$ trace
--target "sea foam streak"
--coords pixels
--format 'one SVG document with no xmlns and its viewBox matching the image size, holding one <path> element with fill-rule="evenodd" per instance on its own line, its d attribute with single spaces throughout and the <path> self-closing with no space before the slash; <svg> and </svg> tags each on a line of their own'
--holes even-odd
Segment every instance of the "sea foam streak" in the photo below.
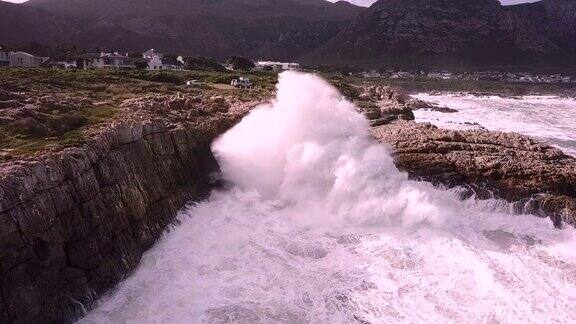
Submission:
<svg viewBox="0 0 576 324">
<path fill-rule="evenodd" d="M 559 148 L 569 155 L 576 156 L 576 98 L 563 98 L 552 96 L 525 96 L 513 98 L 503 98 L 496 96 L 477 96 L 466 94 L 448 93 L 446 94 L 417 94 L 416 98 L 435 103 L 439 105 L 457 109 L 457 113 L 445 113 L 428 110 L 416 110 L 415 114 L 417 122 L 429 122 L 443 128 L 462 129 L 475 129 L 475 122 L 489 130 L 493 131 L 514 132 L 523 134 Z"/>
<path fill-rule="evenodd" d="M 528 215 L 509 215 L 504 203 L 496 201 L 459 201 L 454 192 L 438 190 L 424 183 L 413 182 L 396 169 L 387 150 L 368 136 L 367 123 L 332 87 L 318 77 L 290 72 L 281 74 L 277 99 L 272 104 L 258 108 L 216 142 L 213 148 L 222 167 L 223 176 L 235 184 L 231 190 L 214 193 L 209 200 L 183 211 L 179 217 L 182 223 L 168 234 L 144 257 L 139 269 L 82 321 L 88 323 L 120 322 L 215 323 L 433 322 L 570 322 L 576 319 L 576 273 L 575 232 L 570 229 L 560 231 L 553 228 L 550 221 Z"/>
</svg>

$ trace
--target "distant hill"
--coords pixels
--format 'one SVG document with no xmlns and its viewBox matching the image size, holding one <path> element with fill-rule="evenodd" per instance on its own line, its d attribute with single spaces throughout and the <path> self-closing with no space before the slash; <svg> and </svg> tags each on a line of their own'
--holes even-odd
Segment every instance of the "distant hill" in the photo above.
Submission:
<svg viewBox="0 0 576 324">
<path fill-rule="evenodd" d="M 153 48 L 164 51 L 223 58 L 232 54 L 275 59 L 293 59 L 301 56 L 320 46 L 336 35 L 340 29 L 364 9 L 345 2 L 332 3 L 324 0 L 32 0 L 20 5 L 0 2 L 0 28 L 5 31 L 0 38 L 0 42 L 21 41 L 52 41 L 71 42 L 87 48 L 100 48 L 123 51 L 143 50 Z"/>
<path fill-rule="evenodd" d="M 71 36 L 80 24 L 79 20 L 66 17 L 62 17 L 46 10 L 5 2 L 0 2 L 0 42 L 9 42 L 32 41 L 36 40 L 49 42 L 64 41 L 64 40 L 73 41 L 74 37 Z"/>
<path fill-rule="evenodd" d="M 340 21 L 354 18 L 363 9 L 343 1 L 334 4 L 325 0 L 30 0 L 24 4 L 36 8 L 41 8 L 62 14 L 73 16 L 99 18 L 126 17 L 152 17 L 161 18 L 213 16 L 232 18 L 243 20 L 277 17 L 294 17 L 312 20 L 329 20 Z"/>
<path fill-rule="evenodd" d="M 435 66 L 505 64 L 528 64 L 538 62 L 551 62 L 559 58 L 567 61 L 570 56 L 561 42 L 556 39 L 552 40 L 537 27 L 526 17 L 504 7 L 496 0 L 379 0 L 325 45 L 307 57 L 308 61 L 317 63 L 326 62 L 345 64 Z M 549 0 L 545 1 L 570 2 L 574 5 L 574 0 Z M 558 26 L 564 26 L 564 22 L 559 21 Z"/>
<path fill-rule="evenodd" d="M 540 2 L 530 3 L 505 7 L 506 9 L 519 15 L 527 19 L 541 32 L 563 49 L 576 54 L 576 0 L 544 0 Z"/>
<path fill-rule="evenodd" d="M 537 3 L 503 7 L 497 0 L 379 0 L 369 8 L 362 8 L 343 1 L 333 3 L 323 0 L 31 0 L 21 5 L 0 2 L 0 43 L 21 42 L 41 42 L 74 44 L 82 48 L 124 51 L 141 51 L 154 48 L 160 51 L 223 59 L 231 55 L 280 60 L 295 60 L 312 65 L 406 66 L 429 67 L 468 65 L 569 64 L 576 61 L 576 0 L 544 0 Z"/>
</svg>

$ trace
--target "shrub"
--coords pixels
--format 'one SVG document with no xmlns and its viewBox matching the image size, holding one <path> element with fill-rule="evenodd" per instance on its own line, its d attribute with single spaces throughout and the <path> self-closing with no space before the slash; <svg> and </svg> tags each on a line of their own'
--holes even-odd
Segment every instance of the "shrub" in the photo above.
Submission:
<svg viewBox="0 0 576 324">
<path fill-rule="evenodd" d="M 64 134 L 65 133 L 79 128 L 86 125 L 87 121 L 86 117 L 73 113 L 69 114 L 54 116 L 50 116 L 47 120 L 47 125 L 53 130 L 60 134 Z"/>
<path fill-rule="evenodd" d="M 204 81 L 208 83 L 219 84 L 230 84 L 232 80 L 237 79 L 239 76 L 235 74 L 219 73 L 218 74 L 214 74 L 210 75 L 205 78 L 204 77 Z"/>
<path fill-rule="evenodd" d="M 231 65 L 234 70 L 249 70 L 255 67 L 255 63 L 250 60 L 240 56 L 231 56 L 226 62 L 226 63 Z"/>
<path fill-rule="evenodd" d="M 41 123 L 33 118 L 27 117 L 14 121 L 8 125 L 8 129 L 15 133 L 33 138 L 38 138 L 46 135 L 47 131 L 46 127 Z"/>
<path fill-rule="evenodd" d="M 206 71 L 223 72 L 226 70 L 220 63 L 213 59 L 202 57 L 187 57 L 183 58 L 188 70 Z"/>
</svg>

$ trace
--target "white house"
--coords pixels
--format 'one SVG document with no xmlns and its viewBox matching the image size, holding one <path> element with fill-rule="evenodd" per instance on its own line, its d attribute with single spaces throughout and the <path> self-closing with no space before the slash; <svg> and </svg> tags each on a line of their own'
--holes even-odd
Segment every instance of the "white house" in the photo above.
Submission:
<svg viewBox="0 0 576 324">
<path fill-rule="evenodd" d="M 157 53 L 156 53 L 154 49 L 152 49 L 148 51 L 143 53 L 143 58 L 147 60 L 148 62 L 148 70 L 161 70 L 162 68 L 162 55 Z"/>
<path fill-rule="evenodd" d="M 15 67 L 38 67 L 44 62 L 48 60 L 48 58 L 42 57 L 38 57 L 28 53 L 19 51 L 11 54 L 10 57 L 10 66 Z"/>
<path fill-rule="evenodd" d="M 164 58 L 162 54 L 156 53 L 154 49 L 152 49 L 143 53 L 143 58 L 148 61 L 148 70 L 184 70 L 184 65 L 182 61 L 179 56 L 177 60 L 171 60 Z"/>
<path fill-rule="evenodd" d="M 12 53 L 12 52 L 7 51 L 0 47 L 0 67 L 6 67 L 10 66 L 10 60 Z"/>
<path fill-rule="evenodd" d="M 89 53 L 77 56 L 76 57 L 76 67 L 80 69 L 111 69 L 115 70 L 130 69 L 135 67 L 130 58 L 126 56 L 118 54 L 117 52 L 111 53 L 106 53 L 103 52 L 99 53 Z"/>
<path fill-rule="evenodd" d="M 277 72 L 287 70 L 299 70 L 300 68 L 300 64 L 298 63 L 281 62 L 265 61 L 258 61 L 255 65 L 255 69 L 258 70 L 263 70 L 267 68 L 271 68 L 273 71 Z"/>
<path fill-rule="evenodd" d="M 144 59 L 150 59 L 156 57 L 161 57 L 161 54 L 156 53 L 154 49 L 150 49 L 149 51 L 145 52 L 142 54 Z"/>
</svg>

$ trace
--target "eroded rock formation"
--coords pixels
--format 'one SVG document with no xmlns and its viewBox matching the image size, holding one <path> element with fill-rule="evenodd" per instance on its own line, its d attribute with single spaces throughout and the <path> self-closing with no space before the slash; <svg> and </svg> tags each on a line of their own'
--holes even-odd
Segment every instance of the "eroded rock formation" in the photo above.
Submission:
<svg viewBox="0 0 576 324">
<path fill-rule="evenodd" d="M 563 221 L 576 225 L 576 159 L 565 155 L 560 150 L 539 143 L 523 135 L 479 130 L 460 131 L 442 129 L 427 123 L 422 124 L 411 121 L 397 121 L 386 125 L 374 128 L 372 132 L 377 139 L 392 146 L 397 166 L 406 171 L 414 178 L 432 182 L 450 187 L 459 186 L 468 186 L 478 199 L 497 197 L 516 203 L 517 212 L 528 212 L 550 217 L 556 226 L 560 226 Z"/>
<path fill-rule="evenodd" d="M 430 109 L 452 114 L 455 110 L 412 98 L 398 90 L 387 86 L 363 84 L 357 87 L 359 109 L 371 121 L 372 133 L 378 140 L 391 146 L 398 168 L 409 173 L 410 177 L 448 187 L 462 186 L 468 188 L 467 196 L 474 195 L 478 199 L 499 198 L 512 202 L 517 212 L 526 212 L 550 218 L 558 228 L 565 223 L 576 225 L 576 159 L 566 155 L 558 149 L 539 143 L 523 135 L 512 133 L 491 132 L 478 125 L 477 129 L 464 131 L 442 129 L 427 123 L 415 123 L 412 109 Z"/>
<path fill-rule="evenodd" d="M 92 301 L 117 283 L 136 267 L 142 255 L 174 221 L 178 210 L 188 202 L 202 197 L 209 188 L 209 175 L 218 168 L 209 147 L 213 139 L 234 124 L 251 103 L 234 105 L 221 98 L 206 98 L 157 95 L 127 102 L 120 108 L 125 110 L 122 120 L 95 131 L 95 135 L 80 147 L 66 149 L 0 165 L 0 323 L 48 323 L 69 321 L 82 314 Z"/>
</svg>

